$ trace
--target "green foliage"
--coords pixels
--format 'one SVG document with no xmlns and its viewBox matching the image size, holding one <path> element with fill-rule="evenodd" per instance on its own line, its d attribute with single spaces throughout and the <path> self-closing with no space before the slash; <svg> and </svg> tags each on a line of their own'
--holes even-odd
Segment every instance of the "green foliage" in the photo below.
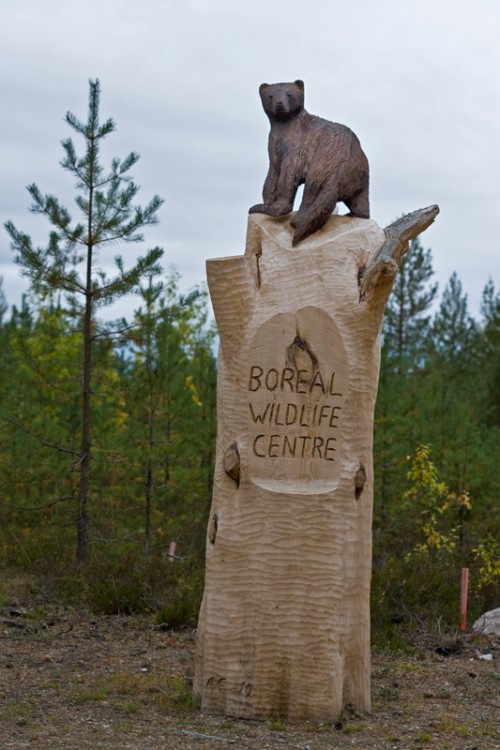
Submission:
<svg viewBox="0 0 500 750">
<path fill-rule="evenodd" d="M 193 693 L 191 684 L 187 681 L 184 675 L 179 673 L 174 676 L 172 681 L 173 685 L 173 702 L 177 713 L 181 715 L 187 715 L 200 708 L 200 698 Z"/>
<path fill-rule="evenodd" d="M 84 154 L 80 158 L 70 137 L 63 141 L 64 157 L 60 165 L 73 176 L 78 191 L 74 201 L 82 217 L 74 223 L 70 212 L 55 196 L 43 194 L 34 183 L 27 187 L 33 202 L 30 211 L 48 218 L 53 228 L 46 248 L 35 248 L 29 236 L 20 231 L 10 221 L 4 224 L 11 238 L 16 261 L 31 281 L 34 291 L 44 297 L 60 290 L 70 304 L 81 310 L 78 299 L 91 297 L 93 305 L 108 304 L 119 296 L 134 290 L 144 275 L 161 272 L 157 262 L 163 253 L 157 247 L 126 270 L 120 255 L 113 258 L 117 273 L 112 277 L 101 267 L 96 266 L 91 253 L 101 245 L 108 247 L 114 242 L 133 243 L 143 242 L 142 228 L 157 223 L 157 212 L 163 202 L 157 195 L 143 208 L 133 203 L 139 189 L 127 174 L 140 158 L 134 151 L 122 160 L 113 158 L 109 172 L 105 172 L 100 160 L 101 142 L 116 129 L 112 118 L 100 125 L 100 81 L 91 81 L 89 88 L 89 105 L 87 122 L 83 123 L 71 113 L 67 113 L 65 119 L 70 128 L 84 140 Z M 78 271 L 79 266 L 83 266 L 82 273 Z"/>
<path fill-rule="evenodd" d="M 135 325 L 130 334 L 132 358 L 127 364 L 124 381 L 131 418 L 126 425 L 130 475 L 130 482 L 144 498 L 144 549 L 148 554 L 155 534 L 161 536 L 168 532 L 172 539 L 182 540 L 183 530 L 188 523 L 193 541 L 203 544 L 206 508 L 199 505 L 199 498 L 205 498 L 211 491 L 215 426 L 215 360 L 212 353 L 214 330 L 206 325 L 206 293 L 196 291 L 185 297 L 177 293 L 177 277 L 172 275 L 165 286 L 147 287 L 141 291 L 146 304 L 135 313 Z"/>
<path fill-rule="evenodd" d="M 480 589 L 487 588 L 494 588 L 500 586 L 500 540 L 489 533 L 485 538 L 480 541 L 477 547 L 473 549 L 474 556 L 479 565 L 479 579 L 477 584 Z"/>
<path fill-rule="evenodd" d="M 278 717 L 271 717 L 269 721 L 269 726 L 272 731 L 287 732 L 289 728 L 288 724 L 284 721 Z"/>
<path fill-rule="evenodd" d="M 415 510 L 418 517 L 416 523 L 420 527 L 421 541 L 417 542 L 413 552 L 409 552 L 408 556 L 417 555 L 428 557 L 437 553 L 449 554 L 454 552 L 457 545 L 458 533 L 456 527 L 452 526 L 446 531 L 446 522 L 453 511 L 457 510 L 457 523 L 461 520 L 464 511 L 470 511 L 472 506 L 468 493 L 465 491 L 459 495 L 449 491 L 445 483 L 438 481 L 437 470 L 430 458 L 430 450 L 428 446 L 418 445 L 414 458 L 408 457 L 411 462 L 411 467 L 406 477 L 411 481 L 411 485 L 403 494 L 403 502 L 411 517 L 415 519 Z"/>
<path fill-rule="evenodd" d="M 9 316 L 0 293 L 0 553 L 2 566 L 35 575 L 38 590 L 51 597 L 84 604 L 96 612 L 111 614 L 153 612 L 160 628 L 194 626 L 202 596 L 206 526 L 210 502 L 215 446 L 215 330 L 208 322 L 207 295 L 203 289 L 180 295 L 176 273 L 160 280 L 152 266 L 139 265 L 138 276 L 128 275 L 119 259 L 112 279 L 95 267 L 96 294 L 92 320 L 92 418 L 90 428 L 92 467 L 88 485 L 88 554 L 84 567 L 74 561 L 81 482 L 82 432 L 81 386 L 85 348 L 78 288 L 79 260 L 85 253 L 83 223 L 73 223 L 61 205 L 33 189 L 29 190 L 37 206 L 50 210 L 58 228 L 45 251 L 29 249 L 24 238 L 17 236 L 29 259 L 35 253 L 31 292 Z M 459 621 L 460 567 L 470 568 L 469 620 L 497 604 L 500 585 L 499 512 L 500 296 L 491 281 L 485 286 L 481 321 L 472 321 L 459 279 L 453 274 L 433 315 L 430 307 L 436 296 L 430 253 L 414 242 L 391 299 L 384 328 L 381 373 L 375 427 L 374 563 L 372 593 L 373 643 L 408 651 L 408 632 L 416 628 L 455 628 Z M 105 221 L 105 201 L 135 195 L 124 176 L 136 157 L 112 163 L 110 182 L 94 190 L 96 227 L 103 234 L 117 230 L 113 220 Z M 120 292 L 120 279 L 134 284 L 141 301 L 128 320 L 103 325 L 94 314 L 105 300 L 106 284 L 111 297 Z M 172 685 L 168 700 L 182 712 L 192 706 L 189 685 Z M 137 217 L 151 221 L 153 213 L 124 212 L 128 241 L 138 241 Z M 36 256 L 53 266 L 45 281 L 36 270 Z M 80 164 L 70 144 L 65 145 L 68 170 Z M 78 210 L 89 210 L 88 198 L 80 196 Z M 48 284 L 64 276 L 64 287 L 58 290 Z M 91 127 L 95 126 L 95 101 L 91 107 Z M 175 558 L 169 557 L 169 547 L 175 542 Z"/>
<path fill-rule="evenodd" d="M 384 326 L 384 350 L 396 372 L 400 373 L 418 363 L 423 352 L 423 345 L 430 326 L 429 309 L 437 293 L 437 284 L 431 284 L 430 280 L 433 274 L 431 251 L 424 249 L 419 239 L 411 240 L 409 253 L 403 258 L 386 311 Z"/>
<path fill-rule="evenodd" d="M 127 346 L 121 348 L 107 340 L 98 341 L 94 351 L 94 424 L 93 433 L 95 474 L 91 487 L 91 534 L 87 563 L 82 569 L 73 562 L 75 541 L 74 502 L 78 475 L 73 465 L 78 457 L 80 418 L 76 383 L 81 365 L 81 341 L 69 324 L 67 308 L 33 304 L 0 329 L 6 343 L 5 371 L 0 383 L 4 396 L 3 407 L 15 413 L 19 422 L 31 425 L 29 431 L 4 420 L 0 435 L 0 550 L 4 564 L 35 573 L 46 595 L 86 604 L 95 612 L 113 614 L 146 611 L 159 612 L 158 621 L 174 627 L 195 623 L 202 593 L 205 532 L 212 482 L 212 455 L 215 430 L 215 359 L 213 355 L 213 329 L 207 325 L 207 294 L 178 295 L 176 276 L 158 287 L 157 308 L 151 318 L 151 350 L 145 358 L 143 321 L 136 313 Z M 169 544 L 176 541 L 175 561 L 168 557 Z M 154 434 L 150 442 L 150 415 L 154 416 Z"/>
<path fill-rule="evenodd" d="M 170 629 L 175 629 L 187 625 L 195 626 L 201 602 L 203 591 L 203 578 L 201 565 L 198 565 L 176 575 L 174 581 L 175 585 L 170 586 L 163 598 L 163 603 L 156 615 L 157 623 Z"/>
<path fill-rule="evenodd" d="M 470 567 L 469 618 L 491 607 L 498 598 L 499 583 L 496 578 L 486 586 L 482 582 L 497 553 L 487 545 L 488 534 L 496 538 L 500 530 L 500 519 L 497 500 L 500 490 L 497 466 L 500 459 L 498 426 L 495 416 L 495 367 L 500 350 L 499 321 L 499 295 L 490 281 L 483 294 L 483 320 L 475 323 L 468 313 L 467 301 L 458 278 L 453 273 L 433 318 L 429 306 L 435 295 L 430 252 L 414 246 L 404 262 L 410 264 L 411 273 L 403 271 L 392 296 L 384 325 L 381 373 L 374 431 L 375 495 L 374 520 L 374 556 L 372 598 L 374 642 L 403 648 L 406 631 L 418 627 L 457 627 L 459 620 L 460 568 Z M 418 256 L 412 261 L 413 250 L 418 249 Z"/>
<path fill-rule="evenodd" d="M 102 550 L 90 556 L 89 562 L 81 576 L 81 580 L 85 593 L 85 601 L 96 614 L 132 614 L 144 612 L 156 612 L 156 623 L 175 629 L 188 625 L 195 626 L 202 593 L 202 576 L 199 566 L 190 565 L 189 561 L 173 562 L 156 549 L 152 556 L 145 557 L 136 546 L 124 554 L 121 549 Z M 78 593 L 71 585 L 66 591 L 70 599 Z"/>
<path fill-rule="evenodd" d="M 139 189 L 127 173 L 140 157 L 133 152 L 123 159 L 113 158 L 110 170 L 106 172 L 100 161 L 101 142 L 116 129 L 112 118 L 100 125 L 100 83 L 90 81 L 88 119 L 84 124 L 71 113 L 66 113 L 66 122 L 84 141 L 84 155 L 78 156 L 71 138 L 62 142 L 65 155 L 60 165 L 75 178 L 77 194 L 74 201 L 82 216 L 74 223 L 70 211 L 51 195 L 44 195 L 34 183 L 27 188 L 32 199 L 31 212 L 47 217 L 52 227 L 47 246 L 43 248 L 34 247 L 30 236 L 18 230 L 10 220 L 5 224 L 17 262 L 30 281 L 32 291 L 44 301 L 57 293 L 65 299 L 82 347 L 82 369 L 78 400 L 81 417 L 79 450 L 72 449 L 80 475 L 75 494 L 76 499 L 77 559 L 81 565 L 86 561 L 89 535 L 88 503 L 91 492 L 91 467 L 93 456 L 92 420 L 96 387 L 93 358 L 103 333 L 118 333 L 123 327 L 123 323 L 100 325 L 96 315 L 98 308 L 112 303 L 122 296 L 136 290 L 144 275 L 153 276 L 162 272 L 158 262 L 163 253 L 158 247 L 150 250 L 127 269 L 120 254 L 114 257 L 115 273 L 110 277 L 105 267 L 97 263 L 97 254 L 117 243 L 137 243 L 143 241 L 142 228 L 155 224 L 162 201 L 157 195 L 143 208 L 133 203 Z M 36 368 L 45 376 L 43 366 L 35 360 Z"/>
</svg>

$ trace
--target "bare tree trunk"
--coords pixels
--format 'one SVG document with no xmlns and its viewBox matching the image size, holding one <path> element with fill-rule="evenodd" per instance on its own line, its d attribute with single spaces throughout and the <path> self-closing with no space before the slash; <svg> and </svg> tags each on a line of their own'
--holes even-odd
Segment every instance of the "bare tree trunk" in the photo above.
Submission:
<svg viewBox="0 0 500 750">
<path fill-rule="evenodd" d="M 148 410 L 148 455 L 146 477 L 146 497 L 145 520 L 144 553 L 146 557 L 150 557 L 152 546 L 152 515 L 154 495 L 154 465 L 153 454 L 155 443 L 155 408 L 153 402 L 152 393 Z"/>
<path fill-rule="evenodd" d="M 249 219 L 246 255 L 208 261 L 208 281 L 220 334 L 218 382 L 218 436 L 213 498 L 208 530 L 205 591 L 199 619 L 194 687 L 204 711 L 261 719 L 274 715 L 293 719 L 335 720 L 348 702 L 361 711 L 370 710 L 370 593 L 373 485 L 372 452 L 373 415 L 378 382 L 381 328 L 385 305 L 408 240 L 432 222 L 438 207 L 413 214 L 383 231 L 374 221 L 335 216 L 318 232 L 293 249 L 290 223 L 254 213 Z"/>
<path fill-rule="evenodd" d="M 80 481 L 78 495 L 77 536 L 77 560 L 80 565 L 84 564 L 87 556 L 88 538 L 88 516 L 87 505 L 90 480 L 91 446 L 91 386 L 92 364 L 92 339 L 93 335 L 92 324 L 92 297 L 88 294 L 85 309 L 83 343 L 84 352 L 82 394 L 82 429 L 80 471 Z"/>
</svg>

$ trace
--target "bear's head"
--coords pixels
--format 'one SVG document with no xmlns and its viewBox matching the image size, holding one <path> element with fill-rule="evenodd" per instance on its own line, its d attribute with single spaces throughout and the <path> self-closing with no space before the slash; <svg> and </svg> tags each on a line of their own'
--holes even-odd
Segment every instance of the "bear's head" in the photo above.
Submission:
<svg viewBox="0 0 500 750">
<path fill-rule="evenodd" d="M 261 84 L 259 91 L 264 110 L 270 119 L 285 120 L 298 113 L 304 108 L 304 83 L 300 79 L 292 83 Z"/>
</svg>

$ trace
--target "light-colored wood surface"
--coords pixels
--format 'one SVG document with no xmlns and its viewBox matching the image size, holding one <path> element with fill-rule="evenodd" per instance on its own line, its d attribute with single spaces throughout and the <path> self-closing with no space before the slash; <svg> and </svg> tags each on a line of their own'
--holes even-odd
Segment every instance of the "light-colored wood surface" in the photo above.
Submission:
<svg viewBox="0 0 500 750">
<path fill-rule="evenodd" d="M 362 712 L 370 709 L 370 593 L 373 484 L 372 451 L 373 416 L 378 380 L 381 324 L 391 285 L 390 277 L 372 271 L 391 237 L 373 221 L 334 215 L 321 230 L 293 249 L 290 222 L 256 214 L 249 217 L 246 254 L 207 261 L 208 282 L 220 335 L 218 374 L 218 436 L 213 498 L 207 535 L 206 582 L 198 629 L 194 689 L 201 697 L 202 711 L 259 719 L 275 716 L 291 719 L 335 720 L 348 702 Z M 404 249 L 392 262 L 396 268 Z"/>
</svg>

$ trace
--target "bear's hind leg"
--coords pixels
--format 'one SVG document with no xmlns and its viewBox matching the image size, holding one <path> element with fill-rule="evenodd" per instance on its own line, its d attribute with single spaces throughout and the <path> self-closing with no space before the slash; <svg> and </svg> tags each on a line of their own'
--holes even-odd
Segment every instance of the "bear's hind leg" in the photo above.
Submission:
<svg viewBox="0 0 500 750">
<path fill-rule="evenodd" d="M 305 184 L 302 200 L 299 208 L 290 222 L 291 226 L 296 227 L 300 225 L 304 220 L 308 213 L 308 211 L 318 198 L 322 186 L 314 183 Z"/>
<path fill-rule="evenodd" d="M 370 218 L 369 197 L 368 189 L 363 189 L 351 199 L 344 202 L 348 208 L 351 216 L 361 218 L 368 219 Z"/>
<path fill-rule="evenodd" d="M 296 228 L 292 244 L 295 245 L 322 227 L 334 210 L 338 199 L 338 190 L 337 181 L 324 184 L 320 190 L 308 190 L 307 182 L 304 192 L 304 197 L 300 209 L 290 223 Z"/>
</svg>

